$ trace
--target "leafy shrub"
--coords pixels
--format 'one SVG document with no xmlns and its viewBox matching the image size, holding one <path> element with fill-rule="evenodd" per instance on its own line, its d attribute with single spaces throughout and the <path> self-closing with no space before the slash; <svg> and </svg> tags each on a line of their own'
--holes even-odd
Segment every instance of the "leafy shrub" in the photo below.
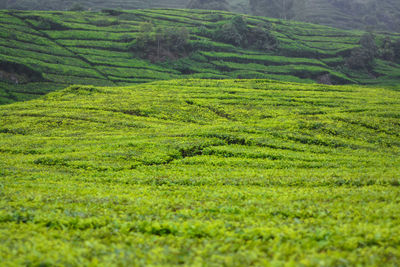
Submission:
<svg viewBox="0 0 400 267">
<path fill-rule="evenodd" d="M 365 49 L 373 56 L 375 56 L 377 53 L 377 47 L 375 39 L 375 36 L 371 33 L 367 33 L 363 35 L 362 36 L 359 43 Z"/>
<path fill-rule="evenodd" d="M 374 57 L 369 51 L 364 48 L 360 47 L 353 49 L 350 56 L 347 60 L 347 64 L 350 68 L 355 69 L 369 69 L 373 66 Z"/>
<path fill-rule="evenodd" d="M 276 49 L 278 45 L 278 41 L 266 28 L 261 26 L 262 25 L 258 25 L 258 26 L 250 28 L 249 29 L 247 35 L 247 40 L 249 48 L 253 48 L 259 50 L 267 51 Z"/>
<path fill-rule="evenodd" d="M 143 57 L 147 58 L 153 61 L 163 61 L 169 59 L 175 59 L 183 56 L 190 52 L 189 37 L 189 33 L 187 29 L 183 27 L 154 27 L 152 23 L 146 22 L 140 25 L 137 38 L 132 43 L 130 47 L 131 50 L 139 54 Z"/>
<path fill-rule="evenodd" d="M 79 3 L 75 3 L 69 10 L 70 11 L 84 11 L 85 9 L 83 5 Z"/>
<path fill-rule="evenodd" d="M 222 25 L 222 27 L 217 30 L 214 34 L 214 38 L 215 40 L 234 45 L 238 45 L 241 46 L 244 40 L 244 35 L 238 31 L 238 30 L 233 23 L 227 23 Z"/>
<path fill-rule="evenodd" d="M 375 58 L 378 50 L 376 44 L 374 35 L 370 33 L 365 33 L 361 38 L 359 42 L 361 46 L 353 49 L 351 52 L 350 56 L 347 60 L 347 64 L 350 68 L 362 70 L 363 69 L 370 69 L 373 67 Z"/>
<path fill-rule="evenodd" d="M 395 41 L 393 45 L 393 49 L 394 57 L 395 61 L 400 63 L 400 39 L 399 38 L 396 42 Z"/>
<path fill-rule="evenodd" d="M 390 37 L 386 37 L 383 41 L 383 43 L 380 49 L 380 51 L 379 53 L 381 58 L 385 60 L 393 61 L 395 59 L 394 46 L 394 45 L 391 40 Z"/>
</svg>

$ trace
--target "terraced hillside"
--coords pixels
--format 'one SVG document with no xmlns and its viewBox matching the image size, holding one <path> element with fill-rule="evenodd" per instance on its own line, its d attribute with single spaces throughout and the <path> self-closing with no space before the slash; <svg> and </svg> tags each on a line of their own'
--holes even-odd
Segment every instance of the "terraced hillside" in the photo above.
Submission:
<svg viewBox="0 0 400 267">
<path fill-rule="evenodd" d="M 400 6 L 398 0 L 288 0 L 284 1 L 274 0 L 249 0 L 252 15 L 257 15 L 290 19 L 304 21 L 346 29 L 364 29 L 371 28 L 378 30 L 400 32 Z"/>
<path fill-rule="evenodd" d="M 109 1 L 101 0 L 78 0 L 80 1 L 72 0 L 43 0 L 39 1 L 33 0 L 25 1 L 27 0 L 15 0 L 13 1 L 3 1 L 3 3 L 0 3 L 0 9 L 11 9 L 34 10 L 69 10 L 74 8 L 77 4 L 84 9 L 99 10 L 108 8 L 117 9 L 134 9 L 157 8 L 184 8 L 187 4 L 189 0 L 154 0 L 150 1 L 142 0 L 113 0 Z"/>
<path fill-rule="evenodd" d="M 93 11 L 99 11 L 103 9 L 118 9 L 122 10 L 135 9 L 160 8 L 186 8 L 191 0 L 154 0 L 150 1 L 144 0 L 112 0 L 108 1 L 104 0 L 31 0 L 9 0 L 0 2 L 0 9 L 38 10 L 70 10 L 76 8 L 89 9 Z M 250 9 L 248 0 L 228 0 L 232 12 L 233 11 L 243 13 L 249 13 Z"/>
<path fill-rule="evenodd" d="M 283 1 L 277 0 L 226 0 L 229 6 L 230 11 L 234 12 L 279 18 L 284 18 L 321 24 L 344 29 L 360 29 L 364 30 L 370 28 L 377 30 L 400 32 L 400 6 L 398 0 L 287 0 Z M 98 11 L 104 9 L 133 9 L 156 8 L 186 8 L 191 0 L 154 0 L 150 1 L 142 0 L 112 0 L 108 1 L 102 0 L 3 0 L 0 4 L 0 9 L 43 10 L 68 10 L 76 8 L 86 10 Z"/>
<path fill-rule="evenodd" d="M 0 103 L 30 99 L 51 91 L 66 87 L 71 84 L 116 85 L 123 85 L 178 78 L 265 78 L 308 83 L 314 82 L 327 75 L 332 83 L 398 84 L 400 79 L 400 65 L 393 62 L 377 59 L 373 69 L 369 72 L 352 70 L 346 67 L 346 59 L 354 48 L 359 46 L 359 41 L 363 32 L 345 31 L 323 26 L 257 17 L 245 17 L 249 28 L 260 24 L 269 29 L 270 34 L 278 40 L 278 48 L 267 52 L 246 49 L 210 38 L 209 33 L 217 30 L 235 16 L 231 13 L 194 10 L 163 10 L 151 9 L 119 12 L 115 13 L 73 12 L 34 12 L 0 11 L 0 92 Z M 131 51 L 130 47 L 137 38 L 140 24 L 150 20 L 154 25 L 168 27 L 185 27 L 190 33 L 190 44 L 194 50 L 186 57 L 171 61 L 154 63 L 140 58 Z M 377 35 L 376 43 L 380 44 L 385 36 Z M 399 35 L 391 34 L 392 41 L 398 39 Z"/>
<path fill-rule="evenodd" d="M 176 80 L 142 84 L 124 88 L 73 86 L 32 101 L 0 106 L 0 257 L 4 266 L 92 265 L 117 266 L 182 265 L 273 266 L 302 264 L 306 266 L 396 266 L 400 259 L 400 216 L 398 209 L 400 202 L 400 92 L 379 88 L 315 85 L 275 82 L 263 80 Z"/>
</svg>

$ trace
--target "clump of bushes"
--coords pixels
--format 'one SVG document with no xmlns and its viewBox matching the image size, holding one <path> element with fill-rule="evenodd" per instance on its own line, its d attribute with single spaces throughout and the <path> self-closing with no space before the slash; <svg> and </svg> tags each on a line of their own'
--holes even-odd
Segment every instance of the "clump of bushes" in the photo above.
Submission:
<svg viewBox="0 0 400 267">
<path fill-rule="evenodd" d="M 351 69 L 362 70 L 368 70 L 373 67 L 375 58 L 377 54 L 378 49 L 375 40 L 375 36 L 370 33 L 366 33 L 361 37 L 360 42 L 360 47 L 354 48 L 351 53 L 347 60 L 347 64 Z"/>
<path fill-rule="evenodd" d="M 137 37 L 130 45 L 130 50 L 143 58 L 156 62 L 168 60 L 172 60 L 184 57 L 198 49 L 199 42 L 191 44 L 189 41 L 190 37 L 189 31 L 184 27 L 173 27 L 155 26 L 149 22 L 145 22 L 140 25 Z M 252 49 L 264 51 L 275 50 L 278 46 L 278 41 L 268 30 L 266 25 L 248 26 L 242 16 L 236 16 L 225 23 L 221 24 L 219 28 L 214 30 L 203 27 L 199 29 L 200 34 L 208 37 L 215 41 L 233 45 L 247 49 Z"/>
<path fill-rule="evenodd" d="M 393 47 L 395 48 L 393 48 L 394 52 L 394 57 L 396 61 L 396 62 L 400 63 L 400 39 L 399 39 L 394 43 Z"/>
<path fill-rule="evenodd" d="M 139 28 L 139 32 L 137 38 L 130 44 L 130 49 L 141 57 L 149 59 L 154 62 L 157 61 L 162 61 L 180 58 L 187 55 L 191 50 L 189 42 L 189 31 L 183 27 L 155 27 L 151 22 L 143 22 Z"/>
<path fill-rule="evenodd" d="M 393 61 L 399 63 L 400 63 L 400 39 L 393 41 L 390 37 L 386 37 L 383 41 L 381 46 L 380 49 L 379 54 L 381 58 L 389 61 Z"/>
<path fill-rule="evenodd" d="M 389 37 L 384 38 L 379 46 L 376 43 L 375 36 L 371 33 L 365 33 L 361 38 L 359 43 L 360 47 L 355 48 L 352 50 L 350 55 L 347 59 L 347 63 L 348 67 L 358 70 L 370 70 L 373 66 L 376 58 L 380 58 L 386 60 L 395 62 L 400 63 L 400 39 L 394 41 Z"/>
<path fill-rule="evenodd" d="M 277 40 L 267 29 L 265 25 L 260 25 L 249 27 L 246 22 L 242 16 L 235 16 L 229 21 L 225 23 L 218 29 L 214 32 L 212 36 L 214 40 L 222 42 L 227 43 L 244 48 L 260 50 L 264 51 L 273 50 L 277 48 L 278 44 Z"/>
</svg>

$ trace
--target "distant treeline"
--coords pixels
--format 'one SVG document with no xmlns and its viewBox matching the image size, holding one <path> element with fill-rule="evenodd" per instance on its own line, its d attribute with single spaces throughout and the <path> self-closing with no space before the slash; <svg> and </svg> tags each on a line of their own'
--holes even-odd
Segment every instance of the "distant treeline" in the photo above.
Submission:
<svg viewBox="0 0 400 267">
<path fill-rule="evenodd" d="M 167 0 L 155 0 L 151 1 L 143 0 L 132 1 L 128 0 L 121 0 L 117 1 L 113 0 L 47 0 L 4 0 L 0 2 L 0 9 L 39 10 L 70 10 L 77 11 L 82 10 L 123 9 L 162 8 L 188 8 L 218 10 L 223 10 L 284 19 L 289 19 L 309 22 L 327 25 L 339 28 L 354 29 L 388 30 L 389 31 L 400 32 L 400 5 L 398 0 L 367 0 L 363 1 L 353 0 Z"/>
<path fill-rule="evenodd" d="M 328 25 L 340 28 L 354 29 L 355 28 L 363 29 L 388 30 L 398 32 L 400 31 L 400 4 L 398 0 L 368 0 L 364 1 L 350 0 L 249 0 L 250 9 L 252 14 L 286 19 L 290 19 Z"/>
</svg>

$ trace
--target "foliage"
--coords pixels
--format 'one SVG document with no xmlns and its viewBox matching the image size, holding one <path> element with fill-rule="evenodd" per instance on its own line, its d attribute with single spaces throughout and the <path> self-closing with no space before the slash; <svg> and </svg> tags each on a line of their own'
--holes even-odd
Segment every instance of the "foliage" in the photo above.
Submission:
<svg viewBox="0 0 400 267">
<path fill-rule="evenodd" d="M 277 48 L 278 42 L 276 38 L 267 30 L 265 25 L 258 25 L 254 27 L 249 27 L 245 20 L 242 16 L 234 16 L 230 21 L 225 23 L 219 28 L 214 32 L 213 37 L 216 41 L 220 41 L 245 48 L 255 49 L 265 51 L 273 50 Z"/>
<path fill-rule="evenodd" d="M 395 60 L 395 55 L 394 46 L 395 46 L 392 42 L 391 38 L 390 37 L 386 37 L 383 41 L 382 45 L 380 48 L 380 57 L 384 59 L 384 60 L 393 61 Z"/>
<path fill-rule="evenodd" d="M 362 35 L 360 40 L 360 44 L 363 48 L 367 50 L 369 54 L 371 54 L 372 57 L 375 57 L 377 53 L 377 47 L 375 39 L 375 37 L 371 32 L 370 34 L 369 32 Z"/>
<path fill-rule="evenodd" d="M 138 0 L 134 1 L 130 0 L 112 0 L 108 1 L 104 0 L 81 0 L 77 1 L 67 0 L 16 0 L 8 1 L 4 0 L 0 2 L 0 9 L 41 10 L 70 10 L 72 6 L 78 2 L 86 8 L 92 11 L 111 10 L 131 10 L 151 8 L 187 8 L 189 3 L 189 8 L 197 8 L 213 10 L 223 10 L 235 12 L 241 14 L 247 14 L 280 18 L 285 19 L 292 19 L 298 21 L 303 21 L 321 24 L 339 28 L 364 30 L 370 28 L 377 30 L 390 31 L 397 32 L 400 27 L 400 8 L 397 2 L 393 0 L 368 0 L 363 1 L 357 0 L 250 0 L 167 0 L 154 0 L 150 1 L 144 0 Z M 130 15 L 125 13 L 125 16 Z"/>
<path fill-rule="evenodd" d="M 234 45 L 242 46 L 242 44 L 246 41 L 245 39 L 246 35 L 245 37 L 246 32 L 240 32 L 241 28 L 236 28 L 237 24 L 236 25 L 234 21 L 223 24 L 216 32 L 215 31 L 214 36 L 213 36 L 215 40 L 227 43 Z M 240 18 L 242 17 L 238 16 L 234 18 Z M 242 21 L 244 20 L 242 19 L 238 19 Z"/>
<path fill-rule="evenodd" d="M 350 68 L 355 69 L 362 70 L 367 69 L 371 69 L 373 65 L 374 59 L 373 55 L 366 49 L 361 47 L 352 50 L 350 56 L 347 60 L 347 63 Z"/>
<path fill-rule="evenodd" d="M 348 66 L 353 69 L 364 69 L 371 70 L 373 67 L 374 61 L 378 51 L 374 35 L 370 33 L 366 33 L 361 37 L 360 42 L 361 47 L 358 47 L 352 50 L 350 56 L 347 60 Z"/>
<path fill-rule="evenodd" d="M 68 84 L 126 85 L 164 79 L 200 77 L 207 78 L 261 78 L 276 79 L 284 81 L 309 82 L 321 80 L 321 76 L 329 73 L 332 84 L 358 83 L 391 86 L 399 84 L 398 65 L 382 56 L 383 39 L 390 36 L 394 54 L 399 62 L 399 49 L 394 49 L 399 38 L 394 34 L 375 34 L 379 50 L 376 54 L 372 69 L 359 71 L 344 67 L 348 57 L 353 49 L 360 46 L 359 42 L 363 33 L 356 31 L 347 31 L 293 21 L 282 21 L 263 17 L 239 16 L 226 12 L 195 10 L 156 9 L 125 11 L 112 9 L 101 12 L 36 12 L 0 11 L 1 24 L 0 33 L 0 61 L 23 66 L 25 70 L 34 70 L 40 74 L 43 87 L 38 89 L 37 79 L 16 78 L 24 83 L 16 85 L 13 77 L 20 74 L 2 69 L 6 73 L 1 81 L 9 84 L 0 86 L 2 103 L 39 97 L 43 92 L 47 92 Z M 240 39 L 240 45 L 215 40 L 214 33 L 219 31 L 225 23 L 231 26 L 240 35 L 231 42 Z M 141 30 L 145 21 L 151 21 L 151 33 Z M 142 40 L 142 50 L 135 49 L 137 37 Z M 155 37 L 160 37 L 160 54 Z M 235 36 L 229 33 L 225 39 Z M 153 45 L 146 46 L 146 42 Z"/>
<path fill-rule="evenodd" d="M 371 0 L 367 1 L 349 0 L 256 0 L 250 0 L 249 4 L 252 14 L 261 16 L 265 16 L 286 19 L 291 19 L 327 25 L 340 28 L 351 29 L 375 29 L 398 32 L 400 24 L 400 9 L 395 1 L 387 0 Z"/>
<path fill-rule="evenodd" d="M 152 23 L 145 22 L 140 25 L 138 34 L 136 39 L 130 47 L 132 50 L 153 61 L 164 61 L 168 59 L 174 59 L 180 57 L 188 52 L 189 31 L 185 28 L 171 27 L 154 27 Z"/>
<path fill-rule="evenodd" d="M 257 25 L 257 26 L 249 28 L 247 34 L 246 33 L 247 43 L 247 47 L 250 48 L 263 51 L 272 51 L 278 49 L 279 45 L 279 43 L 277 39 L 271 34 L 265 26 L 261 25 Z"/>
<path fill-rule="evenodd" d="M 398 208 L 400 197 L 399 177 L 400 155 L 400 92 L 381 88 L 288 83 L 265 80 L 197 80 L 164 81 L 127 87 L 73 86 L 35 100 L 0 106 L 0 251 L 1 265 L 10 266 L 26 265 L 37 266 L 41 265 L 170 266 L 174 265 L 231 266 L 298 265 L 351 266 L 395 266 L 399 261 L 400 218 Z"/>
<path fill-rule="evenodd" d="M 393 44 L 393 52 L 395 60 L 399 63 L 400 63 L 400 39 L 396 39 L 398 40 Z"/>
</svg>

